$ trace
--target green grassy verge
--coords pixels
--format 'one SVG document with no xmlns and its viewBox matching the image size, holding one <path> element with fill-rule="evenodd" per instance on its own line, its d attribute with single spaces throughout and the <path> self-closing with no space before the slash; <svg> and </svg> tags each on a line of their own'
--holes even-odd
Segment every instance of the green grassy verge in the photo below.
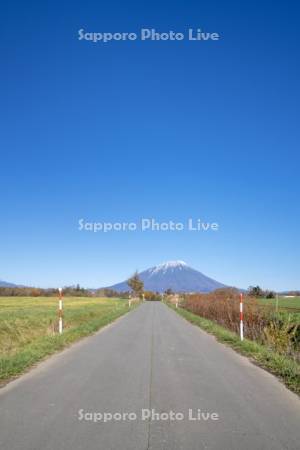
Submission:
<svg viewBox="0 0 300 450">
<path fill-rule="evenodd" d="M 226 344 L 241 354 L 248 357 L 254 362 L 263 368 L 280 378 L 288 388 L 300 395 L 300 365 L 293 360 L 272 351 L 266 347 L 248 339 L 241 341 L 238 335 L 217 324 L 214 322 L 194 314 L 182 308 L 176 309 L 173 305 L 167 305 L 191 323 L 196 325 L 207 332 L 214 335 L 219 342 Z"/>
<path fill-rule="evenodd" d="M 279 297 L 277 302 L 277 300 L 275 299 L 259 298 L 257 300 L 260 305 L 264 306 L 273 307 L 275 311 L 278 306 L 278 311 L 281 313 L 285 313 L 292 314 L 293 320 L 295 320 L 300 321 L 300 297 L 289 298 Z"/>
<path fill-rule="evenodd" d="M 83 337 L 90 335 L 129 311 L 128 301 L 119 299 L 79 298 L 64 298 L 64 333 L 60 336 L 57 331 L 57 299 L 44 297 L 35 298 L 25 297 L 21 298 L 3 297 L 0 300 L 0 385 L 21 374 L 37 362 L 54 353 L 64 348 Z"/>
</svg>

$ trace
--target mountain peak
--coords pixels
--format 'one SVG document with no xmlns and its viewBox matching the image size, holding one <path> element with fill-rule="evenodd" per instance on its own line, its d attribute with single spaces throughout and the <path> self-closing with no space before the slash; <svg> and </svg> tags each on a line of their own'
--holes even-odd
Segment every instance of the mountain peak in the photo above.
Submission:
<svg viewBox="0 0 300 450">
<path fill-rule="evenodd" d="M 173 260 L 175 261 L 170 261 L 157 265 L 156 268 L 167 268 L 178 267 L 187 266 L 187 265 L 184 261 L 180 260 Z"/>
<path fill-rule="evenodd" d="M 186 267 L 188 267 L 186 263 L 183 261 L 179 260 L 175 260 L 173 261 L 169 261 L 158 265 L 150 269 L 148 269 L 150 274 L 150 276 L 152 276 L 158 273 L 162 273 L 163 274 L 167 272 L 171 272 L 176 270 L 181 270 Z"/>
</svg>

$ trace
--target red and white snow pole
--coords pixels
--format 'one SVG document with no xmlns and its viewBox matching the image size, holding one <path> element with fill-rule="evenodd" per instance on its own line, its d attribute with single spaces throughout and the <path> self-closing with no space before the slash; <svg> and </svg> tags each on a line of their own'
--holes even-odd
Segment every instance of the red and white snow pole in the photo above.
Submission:
<svg viewBox="0 0 300 450">
<path fill-rule="evenodd" d="M 243 314 L 243 295 L 241 292 L 240 297 L 240 338 L 242 342 L 244 338 L 244 331 Z"/>
<path fill-rule="evenodd" d="M 63 307 L 62 292 L 62 288 L 60 288 L 58 289 L 59 293 L 59 307 L 58 311 L 59 323 L 59 334 L 62 334 L 63 330 Z"/>
</svg>

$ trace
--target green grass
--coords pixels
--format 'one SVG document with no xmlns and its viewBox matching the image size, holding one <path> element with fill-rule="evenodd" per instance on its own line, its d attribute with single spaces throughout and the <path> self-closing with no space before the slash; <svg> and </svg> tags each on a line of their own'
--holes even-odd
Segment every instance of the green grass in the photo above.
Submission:
<svg viewBox="0 0 300 450">
<path fill-rule="evenodd" d="M 129 311 L 128 301 L 119 299 L 90 298 L 76 297 L 64 299 L 64 333 L 59 336 L 57 314 L 58 300 L 50 297 L 0 297 L 0 383 L 3 384 L 10 379 L 22 373 L 34 364 L 51 354 L 62 349 L 81 338 L 90 335 L 122 315 Z"/>
<path fill-rule="evenodd" d="M 214 335 L 220 343 L 224 343 L 240 353 L 248 357 L 254 362 L 278 377 L 283 381 L 288 388 L 300 395 L 300 365 L 293 360 L 268 349 L 267 347 L 247 339 L 241 342 L 238 335 L 232 332 L 210 320 L 204 318 L 194 314 L 182 308 L 177 309 L 172 305 L 167 305 L 190 322 L 198 326 L 207 332 Z"/>
<path fill-rule="evenodd" d="M 290 298 L 278 297 L 278 311 L 282 316 L 286 318 L 290 315 L 291 320 L 295 321 L 300 323 L 300 297 Z M 274 308 L 274 313 L 276 310 L 276 305 L 277 301 L 274 299 L 261 298 L 257 299 L 258 303 L 263 306 L 270 307 Z"/>
<path fill-rule="evenodd" d="M 292 308 L 293 309 L 298 309 L 300 313 L 300 297 L 296 297 L 290 298 L 279 297 L 278 300 L 278 304 L 279 308 L 288 309 Z M 258 300 L 260 304 L 264 304 L 271 305 L 275 307 L 276 305 L 276 299 L 259 298 Z"/>
</svg>

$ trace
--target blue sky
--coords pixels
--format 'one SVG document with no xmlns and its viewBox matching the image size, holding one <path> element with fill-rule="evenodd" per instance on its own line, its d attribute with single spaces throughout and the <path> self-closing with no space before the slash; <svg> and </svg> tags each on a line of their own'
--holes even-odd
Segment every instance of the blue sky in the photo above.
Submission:
<svg viewBox="0 0 300 450">
<path fill-rule="evenodd" d="M 295 2 L 216 1 L 112 2 L 87 1 L 76 4 L 55 0 L 45 5 L 40 2 L 11 2 L 2 13 L 2 61 L 6 63 L 1 73 L 2 101 L 1 166 L 0 279 L 8 281 L 45 287 L 78 283 L 92 288 L 119 282 L 137 269 L 144 269 L 167 260 L 180 259 L 221 282 L 242 287 L 256 284 L 277 290 L 300 288 L 299 193 L 299 36 L 299 8 Z M 136 221 L 142 217 L 182 221 L 190 217 L 220 224 L 219 232 L 91 233 L 78 231 L 78 220 L 119 222 Z M 95 32 L 137 32 L 144 27 L 164 31 L 186 32 L 189 27 L 220 33 L 221 39 L 216 42 L 140 42 L 115 42 L 95 44 L 77 39 L 79 28 Z"/>
</svg>

